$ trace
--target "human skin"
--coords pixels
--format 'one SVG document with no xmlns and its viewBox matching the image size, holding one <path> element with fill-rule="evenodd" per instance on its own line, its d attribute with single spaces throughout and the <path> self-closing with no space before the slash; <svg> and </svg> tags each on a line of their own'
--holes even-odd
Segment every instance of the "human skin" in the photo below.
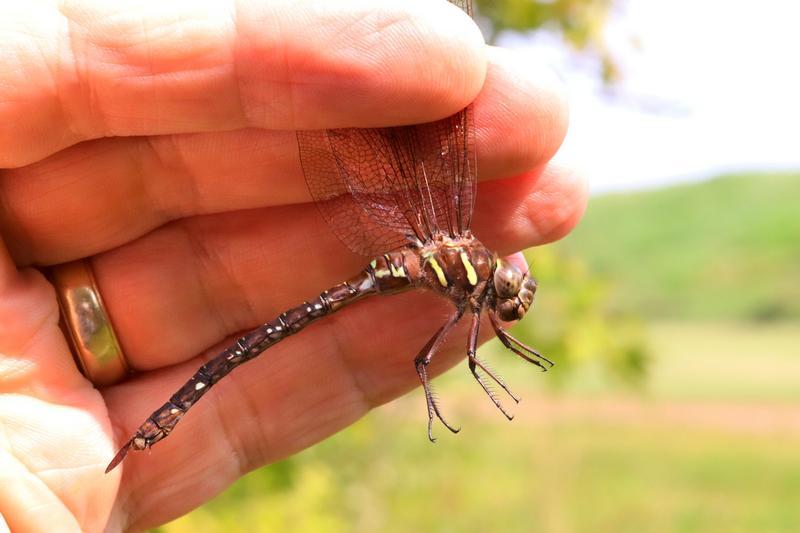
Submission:
<svg viewBox="0 0 800 533">
<path fill-rule="evenodd" d="M 419 385 L 412 358 L 443 321 L 450 304 L 429 293 L 410 293 L 360 302 L 282 343 L 217 384 L 166 439 L 148 453 L 133 453 L 108 476 L 103 471 L 118 447 L 203 361 L 236 336 L 357 272 L 366 262 L 338 242 L 312 205 L 299 166 L 295 129 L 387 126 L 423 122 L 448 116 L 474 100 L 480 183 L 473 231 L 488 247 L 502 254 L 559 239 L 575 225 L 585 207 L 586 188 L 573 172 L 550 163 L 566 132 L 567 108 L 557 78 L 527 55 L 486 47 L 470 18 L 444 1 L 188 1 L 81 2 L 4 3 L 0 8 L 0 289 L 0 531 L 140 530 L 175 518 L 205 502 L 249 470 L 284 458 L 348 426 L 371 409 Z M 60 328 L 54 290 L 36 268 L 88 257 L 134 377 L 100 391 L 78 372 Z M 465 322 L 433 360 L 435 374 L 465 359 Z"/>
</svg>

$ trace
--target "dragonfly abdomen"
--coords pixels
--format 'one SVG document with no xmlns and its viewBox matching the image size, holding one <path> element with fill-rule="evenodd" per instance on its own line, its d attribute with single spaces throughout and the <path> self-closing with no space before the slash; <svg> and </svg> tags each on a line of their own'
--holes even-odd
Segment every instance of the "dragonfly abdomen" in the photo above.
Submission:
<svg viewBox="0 0 800 533">
<path fill-rule="evenodd" d="M 254 358 L 264 351 L 285 338 L 300 331 L 312 322 L 366 296 L 379 293 L 393 293 L 409 288 L 411 283 L 406 266 L 405 253 L 395 252 L 375 259 L 358 275 L 321 293 L 315 298 L 287 310 L 274 319 L 241 337 L 232 345 L 200 367 L 190 379 L 163 405 L 149 416 L 132 437 L 119 451 L 107 468 L 107 472 L 120 463 L 130 449 L 142 450 L 150 447 L 167 436 L 191 407 L 216 383 L 240 365 Z"/>
</svg>

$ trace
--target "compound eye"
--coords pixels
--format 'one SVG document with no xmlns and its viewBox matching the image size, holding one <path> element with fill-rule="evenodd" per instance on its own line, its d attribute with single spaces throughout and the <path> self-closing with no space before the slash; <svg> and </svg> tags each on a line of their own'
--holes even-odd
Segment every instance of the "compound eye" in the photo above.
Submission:
<svg viewBox="0 0 800 533">
<path fill-rule="evenodd" d="M 535 294 L 537 286 L 537 285 L 536 281 L 532 278 L 527 276 L 523 283 L 523 287 Z"/>
<path fill-rule="evenodd" d="M 522 283 L 523 276 L 521 272 L 513 265 L 504 261 L 500 260 L 494 274 L 494 284 L 497 295 L 501 298 L 511 298 L 517 295 Z"/>
<path fill-rule="evenodd" d="M 518 296 L 526 310 L 532 305 L 537 286 L 535 280 L 529 277 L 528 277 L 523 281 L 522 287 L 519 291 Z"/>
<path fill-rule="evenodd" d="M 526 309 L 530 307 L 533 302 L 534 294 L 527 289 L 523 287 L 518 294 L 519 298 L 523 305 Z"/>
<path fill-rule="evenodd" d="M 511 322 L 520 319 L 525 314 L 525 310 L 521 307 L 517 305 L 511 300 L 502 300 L 497 307 L 497 315 L 504 321 Z"/>
</svg>

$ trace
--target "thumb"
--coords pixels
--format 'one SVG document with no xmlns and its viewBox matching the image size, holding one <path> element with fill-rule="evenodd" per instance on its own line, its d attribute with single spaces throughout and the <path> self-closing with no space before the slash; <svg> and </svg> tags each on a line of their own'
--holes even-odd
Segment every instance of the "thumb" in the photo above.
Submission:
<svg viewBox="0 0 800 533">
<path fill-rule="evenodd" d="M 4 392 L 24 389 L 28 392 L 33 391 L 43 394 L 50 388 L 45 385 L 78 386 L 84 380 L 73 361 L 65 340 L 58 326 L 59 312 L 53 288 L 40 272 L 32 268 L 18 270 L 9 253 L 4 241 L 0 238 L 0 383 Z"/>
<path fill-rule="evenodd" d="M 79 372 L 58 323 L 59 313 L 54 289 L 41 273 L 31 268 L 17 269 L 4 243 L 0 238 L 0 510 L 11 530 L 40 530 L 45 523 L 55 529 L 100 531 L 106 523 L 120 479 L 103 475 L 103 468 L 113 450 L 110 425 L 102 396 Z"/>
</svg>

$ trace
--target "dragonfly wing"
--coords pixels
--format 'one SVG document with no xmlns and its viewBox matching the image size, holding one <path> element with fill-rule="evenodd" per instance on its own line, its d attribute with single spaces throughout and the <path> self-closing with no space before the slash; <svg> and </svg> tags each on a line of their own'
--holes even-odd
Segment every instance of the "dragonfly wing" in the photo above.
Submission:
<svg viewBox="0 0 800 533">
<path fill-rule="evenodd" d="M 456 236 L 464 233 L 470 226 L 476 191 L 476 161 L 472 111 L 470 106 L 452 116 L 425 124 L 387 128 L 360 129 L 356 128 L 298 132 L 297 137 L 304 174 L 311 194 L 322 215 L 336 234 L 351 250 L 364 255 L 375 255 L 404 246 L 411 242 L 423 242 L 440 233 Z M 471 14 L 472 9 L 470 0 L 452 2 Z"/>
<path fill-rule="evenodd" d="M 301 161 L 308 188 L 320 213 L 338 238 L 351 250 L 362 255 L 369 256 L 378 254 L 404 246 L 408 241 L 406 234 L 402 231 L 403 222 L 392 209 L 391 202 L 384 202 L 382 211 L 378 204 L 378 190 L 373 197 L 374 209 L 368 209 L 363 205 L 364 193 L 357 199 L 352 193 L 351 181 L 353 174 L 360 172 L 358 162 L 348 165 L 348 156 L 340 153 L 341 149 L 334 149 L 335 143 L 331 141 L 335 133 L 331 130 L 319 130 L 315 131 L 299 131 L 297 135 Z M 361 151 L 358 146 L 352 146 L 353 150 Z"/>
<path fill-rule="evenodd" d="M 459 7 L 472 17 L 473 15 L 473 11 L 472 0 L 448 0 L 453 4 Z"/>
<path fill-rule="evenodd" d="M 381 253 L 415 242 L 428 240 L 439 232 L 453 236 L 462 234 L 469 228 L 475 199 L 476 163 L 471 109 L 467 108 L 452 116 L 435 122 L 418 125 L 388 128 L 303 131 L 297 134 L 301 160 L 308 187 L 322 215 L 339 238 L 353 251 L 366 255 Z"/>
</svg>

